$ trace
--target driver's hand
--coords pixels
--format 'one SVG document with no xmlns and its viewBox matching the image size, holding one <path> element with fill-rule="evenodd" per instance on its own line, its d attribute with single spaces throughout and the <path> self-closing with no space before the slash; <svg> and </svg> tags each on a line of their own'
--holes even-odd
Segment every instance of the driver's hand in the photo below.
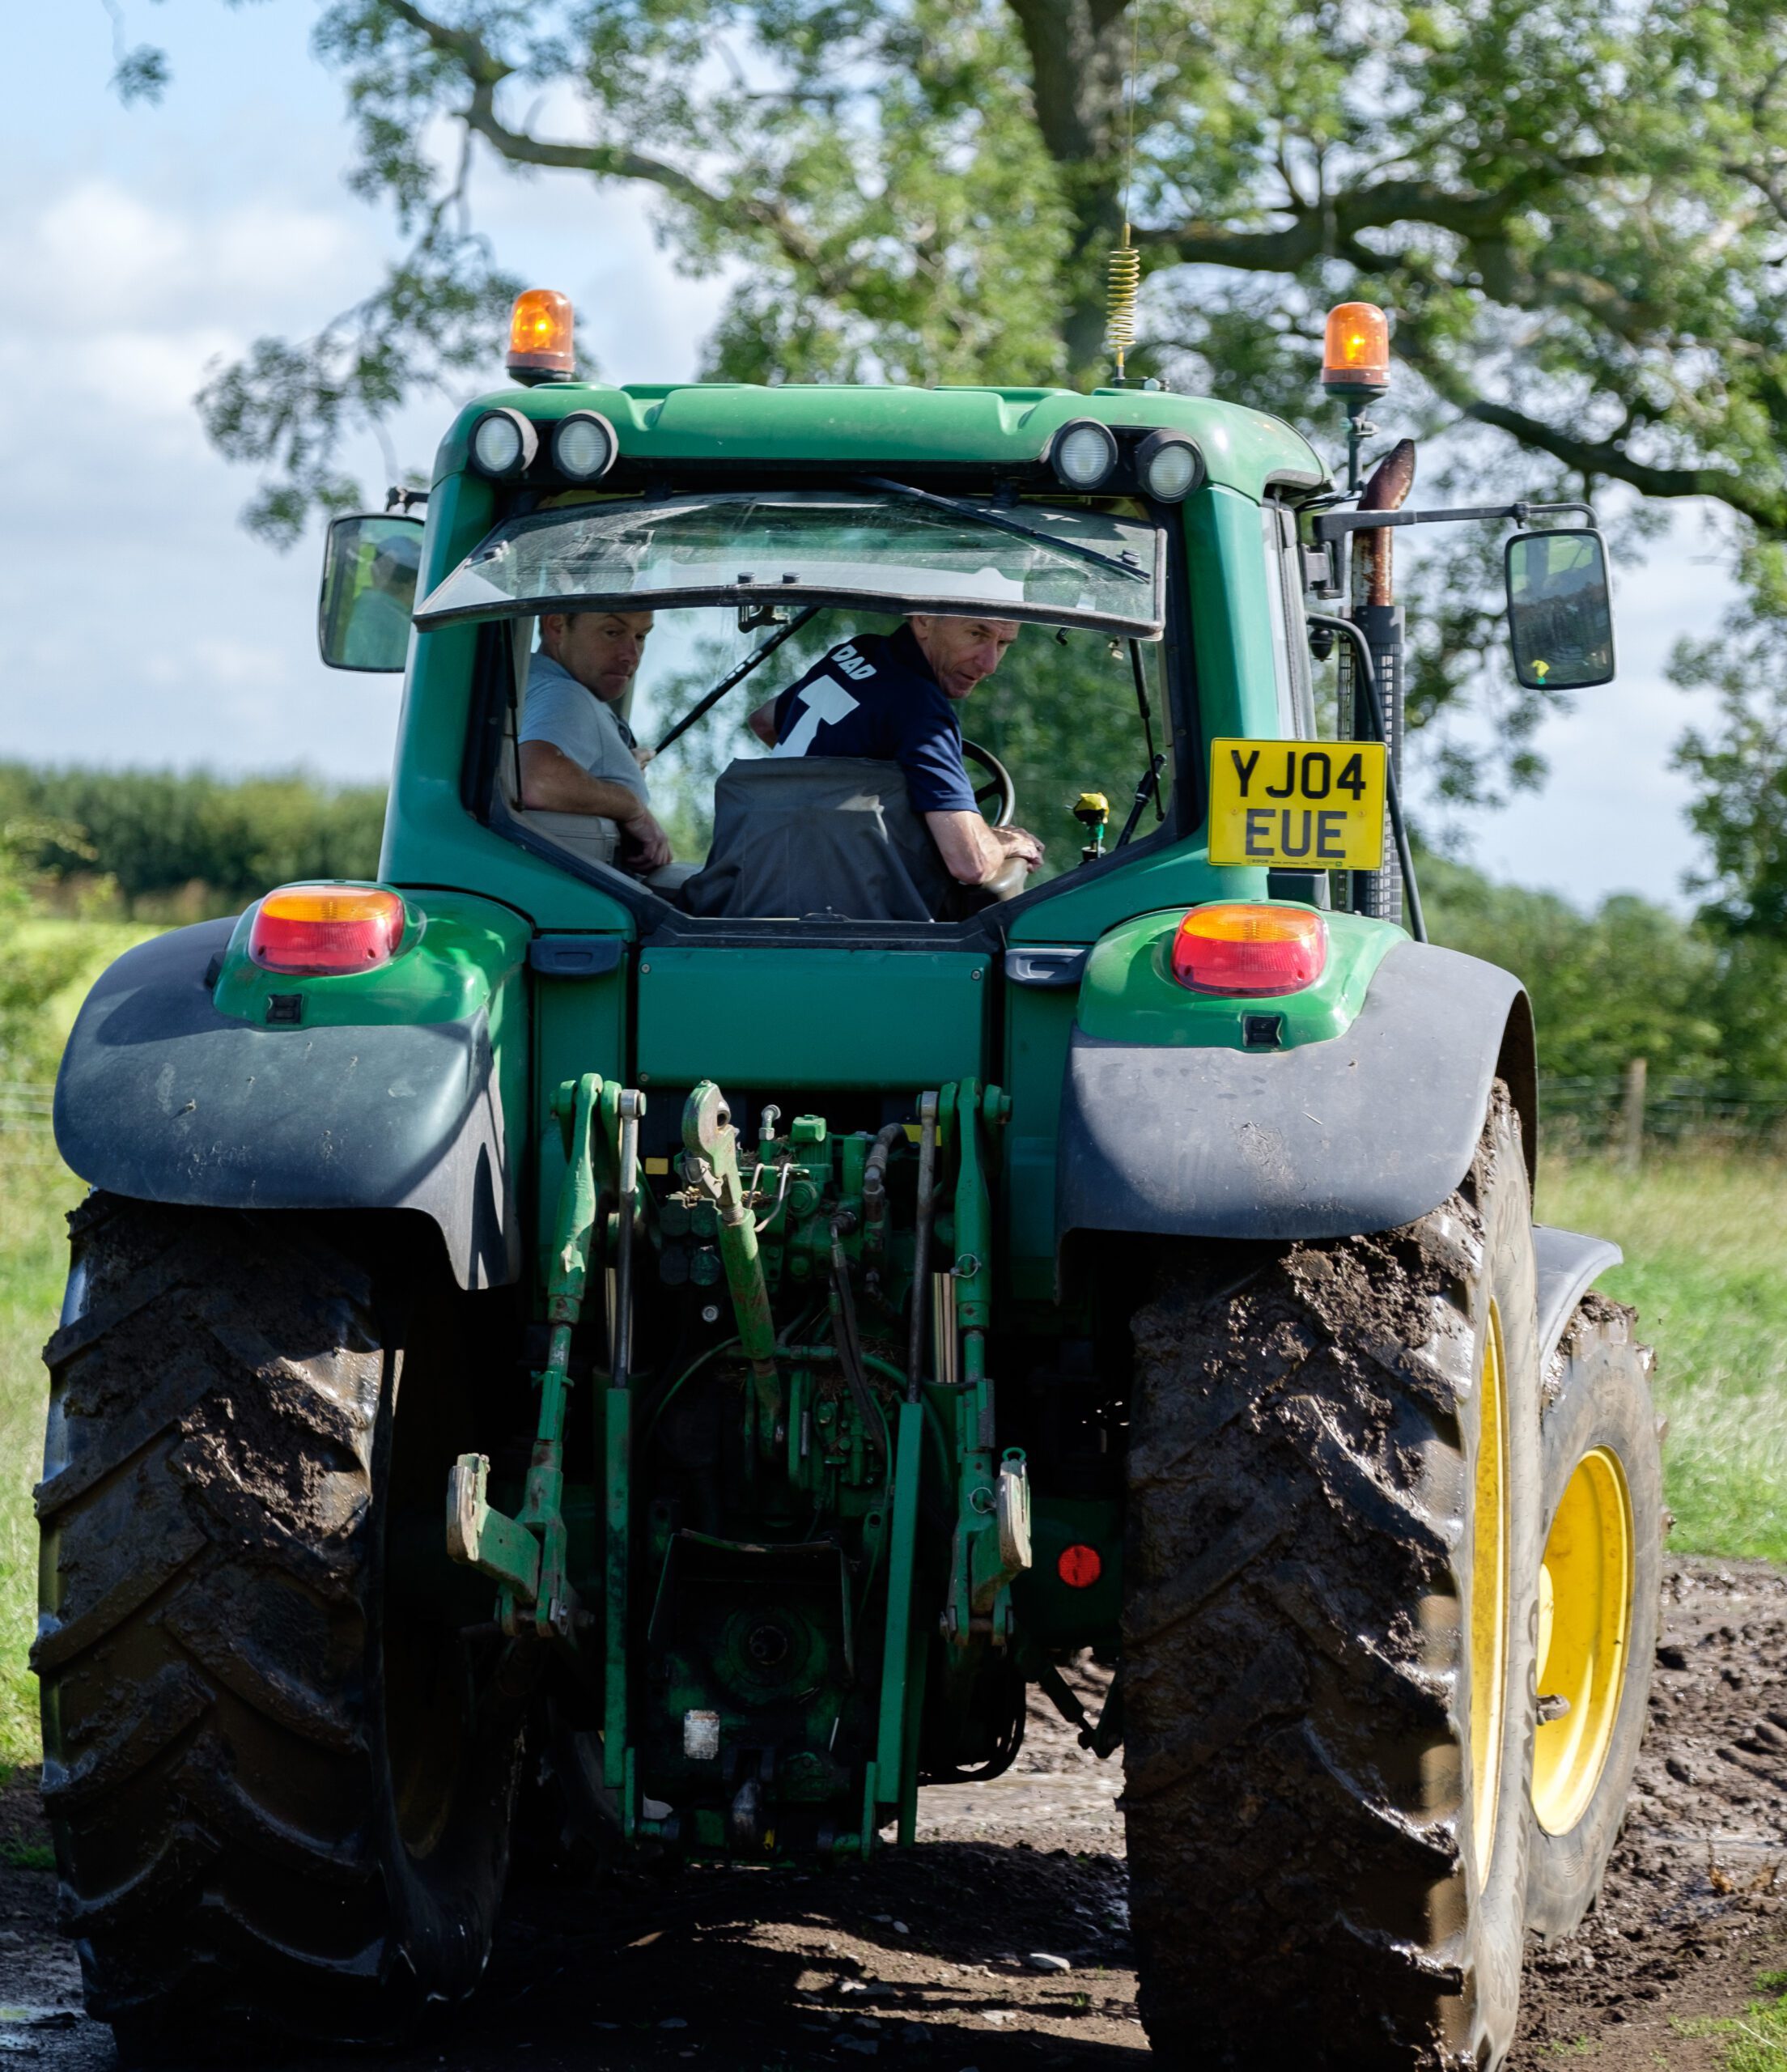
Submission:
<svg viewBox="0 0 1787 2072">
<path fill-rule="evenodd" d="M 654 760 L 656 751 L 652 748 L 641 745 L 634 747 L 631 752 L 637 765 L 643 771 Z"/>
<path fill-rule="evenodd" d="M 1028 831 L 1014 826 L 991 830 L 1006 854 L 1017 856 L 1025 863 L 1026 868 L 1034 870 L 1043 860 L 1044 846 L 1039 839 Z"/>
<path fill-rule="evenodd" d="M 649 810 L 643 808 L 625 824 L 626 832 L 638 849 L 638 867 L 644 873 L 656 869 L 673 861 L 672 845 L 664 830 Z"/>
</svg>

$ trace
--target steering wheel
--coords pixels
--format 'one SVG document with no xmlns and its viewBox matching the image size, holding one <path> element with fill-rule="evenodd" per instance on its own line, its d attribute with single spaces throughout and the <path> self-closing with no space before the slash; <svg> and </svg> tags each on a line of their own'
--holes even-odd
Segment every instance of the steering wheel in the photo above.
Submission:
<svg viewBox="0 0 1787 2072">
<path fill-rule="evenodd" d="M 1008 771 L 1000 760 L 980 745 L 964 738 L 961 745 L 965 762 L 972 761 L 986 773 L 986 781 L 976 786 L 974 795 L 976 805 L 993 826 L 1003 828 L 1012 825 L 1016 812 L 1015 784 Z M 997 812 L 987 813 L 987 803 L 997 798 Z"/>
</svg>

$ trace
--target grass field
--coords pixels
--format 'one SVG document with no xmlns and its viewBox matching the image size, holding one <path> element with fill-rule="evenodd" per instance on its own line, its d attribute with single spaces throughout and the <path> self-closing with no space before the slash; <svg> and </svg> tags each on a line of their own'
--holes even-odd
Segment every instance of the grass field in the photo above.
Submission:
<svg viewBox="0 0 1787 2072">
<path fill-rule="evenodd" d="M 1787 1560 L 1787 1163 L 1677 1155 L 1654 1157 L 1636 1177 L 1598 1161 L 1543 1168 L 1537 1211 L 1542 1221 L 1610 1237 L 1624 1248 L 1627 1263 L 1602 1280 L 1606 1291 L 1640 1310 L 1640 1335 L 1657 1349 L 1656 1396 L 1670 1424 L 1665 1450 L 1666 1498 L 1677 1521 L 1670 1543 L 1675 1552 Z"/>
<path fill-rule="evenodd" d="M 1787 1163 L 1676 1157 L 1655 1159 L 1636 1178 L 1598 1163 L 1549 1164 L 1542 1173 L 1539 1209 L 1543 1220 L 1611 1236 L 1625 1248 L 1628 1262 L 1602 1284 L 1641 1310 L 1642 1335 L 1658 1348 L 1657 1394 L 1671 1427 L 1666 1453 L 1667 1497 L 1678 1520 L 1670 1545 L 1678 1552 L 1787 1559 Z M 63 1213 L 79 1199 L 80 1186 L 57 1161 L 47 1132 L 40 1127 L 0 1131 L 0 1762 L 36 1759 L 36 1689 L 23 1661 L 33 1624 L 36 1555 L 29 1493 L 40 1470 L 44 1376 L 37 1354 L 57 1319 L 64 1267 Z"/>
</svg>

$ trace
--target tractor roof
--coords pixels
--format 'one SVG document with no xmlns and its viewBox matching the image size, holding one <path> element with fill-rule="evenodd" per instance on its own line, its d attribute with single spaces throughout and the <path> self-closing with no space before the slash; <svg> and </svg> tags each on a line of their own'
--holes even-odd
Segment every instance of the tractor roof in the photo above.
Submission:
<svg viewBox="0 0 1787 2072">
<path fill-rule="evenodd" d="M 1273 482 L 1312 486 L 1326 480 L 1326 466 L 1305 439 L 1281 421 L 1248 408 L 1206 398 L 1134 388 L 1095 390 L 1090 396 L 1062 388 L 915 388 L 845 384 L 640 384 L 615 387 L 572 381 L 501 390 L 466 405 L 444 439 L 436 461 L 436 480 L 465 467 L 470 427 L 485 410 L 507 407 L 546 424 L 575 410 L 598 411 L 613 423 L 622 457 L 642 461 L 762 461 L 863 467 L 1012 465 L 1040 461 L 1054 433 L 1072 420 L 1093 418 L 1114 427 L 1160 427 L 1184 432 L 1202 448 L 1210 480 L 1259 499 Z"/>
</svg>

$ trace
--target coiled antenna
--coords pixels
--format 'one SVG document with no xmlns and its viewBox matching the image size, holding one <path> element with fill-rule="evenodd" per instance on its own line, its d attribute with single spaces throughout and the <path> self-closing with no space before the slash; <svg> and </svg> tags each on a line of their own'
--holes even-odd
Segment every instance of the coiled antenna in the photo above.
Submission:
<svg viewBox="0 0 1787 2072">
<path fill-rule="evenodd" d="M 1116 384 L 1121 386 L 1124 380 L 1127 353 L 1135 344 L 1137 333 L 1136 317 L 1141 267 L 1140 253 L 1129 241 L 1129 225 L 1125 223 L 1123 243 L 1108 253 L 1106 342 L 1114 358 Z"/>
<path fill-rule="evenodd" d="M 1124 385 L 1127 355 L 1135 342 L 1141 260 L 1131 240 L 1131 206 L 1133 185 L 1140 18 L 1143 0 L 1131 0 L 1131 42 L 1126 83 L 1127 134 L 1123 199 L 1123 226 L 1120 244 L 1107 253 L 1106 344 L 1114 359 L 1116 386 Z"/>
</svg>

